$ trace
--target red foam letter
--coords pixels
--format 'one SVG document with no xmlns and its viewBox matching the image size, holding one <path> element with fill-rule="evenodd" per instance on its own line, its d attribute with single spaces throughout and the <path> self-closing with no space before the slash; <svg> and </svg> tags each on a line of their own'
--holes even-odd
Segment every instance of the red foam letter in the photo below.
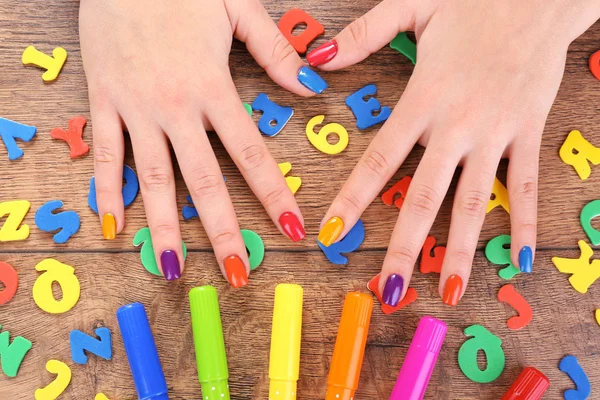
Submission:
<svg viewBox="0 0 600 400">
<path fill-rule="evenodd" d="M 532 309 L 525 299 L 516 290 L 512 284 L 507 284 L 500 289 L 497 297 L 500 302 L 505 302 L 516 310 L 519 315 L 509 318 L 507 322 L 508 328 L 512 330 L 518 330 L 527 326 L 532 321 Z"/>
<path fill-rule="evenodd" d="M 600 80 L 600 50 L 599 50 L 590 57 L 589 63 L 589 67 L 593 75 L 599 80 Z"/>
<path fill-rule="evenodd" d="M 51 136 L 56 139 L 66 140 L 70 148 L 70 158 L 76 158 L 84 155 L 89 152 L 89 146 L 82 140 L 83 129 L 86 124 L 86 118 L 82 116 L 80 117 L 75 117 L 68 122 L 68 131 L 66 131 L 61 128 L 56 128 L 51 131 Z"/>
<path fill-rule="evenodd" d="M 4 262 L 0 262 L 0 282 L 4 283 L 5 289 L 2 291 L 0 291 L 0 305 L 5 304 L 13 298 L 16 293 L 18 285 L 18 275 L 14 268 L 10 265 Z"/>
<path fill-rule="evenodd" d="M 407 306 L 417 300 L 417 293 L 415 289 L 409 287 L 406 293 L 404 298 L 394 307 L 387 305 L 383 303 L 381 294 L 378 289 L 381 274 L 377 274 L 376 276 L 367 283 L 367 288 L 374 293 L 380 302 L 382 306 L 382 310 L 384 314 L 388 315 L 402 308 Z"/>
<path fill-rule="evenodd" d="M 412 179 L 410 176 L 405 176 L 399 181 L 395 184 L 382 195 L 382 199 L 384 203 L 389 206 L 393 204 L 399 209 L 401 208 L 407 193 L 410 184 Z M 400 194 L 400 196 L 394 201 L 395 194 Z"/>
<path fill-rule="evenodd" d="M 280 20 L 278 26 L 284 36 L 298 53 L 302 54 L 306 53 L 308 45 L 318 36 L 324 33 L 324 27 L 316 20 L 303 10 L 296 8 L 294 8 L 285 13 Z M 297 35 L 292 34 L 294 27 L 302 23 L 306 24 L 306 29 L 301 34 Z"/>
<path fill-rule="evenodd" d="M 425 274 L 433 272 L 437 273 L 441 273 L 441 270 L 446 250 L 446 248 L 442 246 L 434 247 L 436 243 L 436 239 L 432 236 L 428 236 L 425 241 L 422 250 L 422 254 L 420 266 L 420 271 Z M 431 255 L 432 248 L 433 250 L 434 256 Z"/>
</svg>

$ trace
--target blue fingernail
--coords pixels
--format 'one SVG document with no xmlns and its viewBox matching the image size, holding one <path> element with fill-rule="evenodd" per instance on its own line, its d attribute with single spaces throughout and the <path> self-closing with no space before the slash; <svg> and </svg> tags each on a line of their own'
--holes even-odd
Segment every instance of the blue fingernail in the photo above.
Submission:
<svg viewBox="0 0 600 400">
<path fill-rule="evenodd" d="M 519 262 L 520 270 L 525 273 L 531 273 L 532 271 L 532 249 L 528 246 L 524 246 L 521 250 L 519 254 Z"/>
<path fill-rule="evenodd" d="M 303 66 L 298 72 L 298 81 L 307 88 L 315 93 L 320 94 L 329 87 L 324 79 L 320 77 L 321 76 L 307 66 Z"/>
</svg>

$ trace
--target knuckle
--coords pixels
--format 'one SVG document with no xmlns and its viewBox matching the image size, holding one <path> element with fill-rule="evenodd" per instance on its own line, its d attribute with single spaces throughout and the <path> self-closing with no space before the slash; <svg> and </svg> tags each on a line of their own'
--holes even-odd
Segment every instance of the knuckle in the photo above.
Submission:
<svg viewBox="0 0 600 400">
<path fill-rule="evenodd" d="M 151 167 L 141 172 L 140 177 L 140 181 L 143 186 L 148 190 L 154 192 L 163 192 L 169 188 L 172 183 L 172 175 L 165 169 L 161 167 Z"/>
<path fill-rule="evenodd" d="M 407 206 L 413 213 L 421 217 L 429 217 L 434 213 L 436 208 L 439 203 L 440 196 L 434 188 L 425 184 L 421 184 L 421 185 L 414 187 L 412 194 L 407 199 Z"/>
<path fill-rule="evenodd" d="M 197 173 L 193 173 L 194 178 L 190 185 L 192 197 L 200 199 L 212 196 L 219 192 L 223 184 L 223 180 L 222 176 L 196 171 Z"/>
<path fill-rule="evenodd" d="M 471 265 L 472 261 L 473 261 L 474 253 L 464 248 L 459 249 L 455 249 L 449 252 L 445 255 L 451 260 L 455 260 L 459 265 Z"/>
<path fill-rule="evenodd" d="M 263 146 L 254 144 L 243 148 L 240 153 L 240 160 L 241 168 L 245 171 L 251 171 L 264 165 L 264 163 L 267 157 L 267 149 Z"/>
<path fill-rule="evenodd" d="M 352 23 L 348 27 L 350 35 L 351 35 L 352 39 L 358 47 L 366 51 L 368 47 L 367 45 L 368 41 L 367 37 L 368 33 L 368 26 L 366 18 L 363 16 L 361 16 Z"/>
<path fill-rule="evenodd" d="M 343 209 L 350 209 L 356 212 L 361 213 L 362 209 L 363 209 L 361 201 L 350 191 L 345 190 L 340 193 L 340 198 L 342 205 Z"/>
<path fill-rule="evenodd" d="M 94 145 L 94 162 L 101 164 L 108 164 L 113 163 L 116 159 L 115 153 L 109 146 L 101 145 Z"/>
<path fill-rule="evenodd" d="M 458 204 L 459 208 L 459 212 L 463 215 L 474 217 L 481 216 L 486 208 L 489 201 L 489 195 L 479 190 L 470 190 L 461 197 Z"/>
<path fill-rule="evenodd" d="M 286 192 L 290 192 L 286 185 L 285 190 L 279 187 L 274 189 L 266 194 L 263 199 L 262 202 L 265 207 L 268 207 L 278 202 L 284 197 Z"/>
<path fill-rule="evenodd" d="M 392 263 L 396 265 L 406 265 L 411 266 L 415 263 L 417 255 L 414 251 L 409 248 L 405 246 L 400 246 L 398 247 L 390 248 L 387 256 L 391 258 Z"/>
<path fill-rule="evenodd" d="M 273 40 L 273 49 L 269 63 L 265 68 L 266 69 L 270 67 L 284 63 L 289 57 L 293 57 L 296 53 L 295 49 L 293 47 L 281 32 L 278 32 Z"/>
<path fill-rule="evenodd" d="M 218 246 L 225 243 L 230 243 L 234 240 L 235 236 L 233 232 L 229 231 L 224 231 L 222 232 L 216 232 L 210 239 L 213 246 Z"/>
<path fill-rule="evenodd" d="M 173 237 L 178 234 L 178 225 L 166 222 L 159 222 L 152 228 L 152 237 Z"/>
<path fill-rule="evenodd" d="M 371 173 L 377 177 L 383 177 L 388 170 L 389 164 L 385 156 L 380 152 L 376 150 L 373 150 L 368 152 L 364 158 L 362 159 L 365 166 Z"/>
<path fill-rule="evenodd" d="M 537 180 L 534 178 L 528 177 L 530 178 L 526 178 L 515 187 L 513 192 L 516 198 L 522 200 L 535 200 L 537 196 L 538 187 Z"/>
</svg>

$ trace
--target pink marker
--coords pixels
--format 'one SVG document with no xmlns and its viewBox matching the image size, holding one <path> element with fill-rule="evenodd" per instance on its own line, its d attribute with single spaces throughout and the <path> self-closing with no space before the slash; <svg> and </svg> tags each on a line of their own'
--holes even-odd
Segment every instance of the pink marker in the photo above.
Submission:
<svg viewBox="0 0 600 400">
<path fill-rule="evenodd" d="M 447 327 L 445 323 L 439 320 L 429 316 L 424 316 L 419 323 L 403 364 L 394 388 L 389 400 L 419 400 L 423 399 L 430 378 L 435 365 L 447 331 Z"/>
</svg>

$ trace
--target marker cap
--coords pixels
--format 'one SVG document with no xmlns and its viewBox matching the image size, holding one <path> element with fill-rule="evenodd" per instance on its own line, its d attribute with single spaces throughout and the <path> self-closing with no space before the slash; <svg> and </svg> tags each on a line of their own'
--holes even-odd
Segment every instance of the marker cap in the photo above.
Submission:
<svg viewBox="0 0 600 400">
<path fill-rule="evenodd" d="M 230 400 L 228 380 L 229 375 L 221 320 L 217 292 L 213 286 L 202 286 L 191 289 L 189 293 L 191 318 L 199 380 L 202 387 L 202 400 Z"/>
<path fill-rule="evenodd" d="M 168 389 L 150 326 L 144 306 L 140 303 L 132 303 L 119 308 L 116 313 L 123 342 L 128 359 L 132 375 L 139 400 L 168 400 Z"/>
<path fill-rule="evenodd" d="M 275 296 L 272 329 L 269 371 L 271 400 L 292 400 L 296 398 L 296 384 L 299 377 L 300 350 L 301 338 L 303 293 L 302 286 L 292 284 L 278 284 L 275 290 Z"/>
<path fill-rule="evenodd" d="M 545 375 L 535 368 L 531 367 L 525 367 L 517 379 L 502 398 L 502 400 L 540 400 L 545 392 L 546 392 L 550 385 L 549 379 Z"/>
<path fill-rule="evenodd" d="M 447 327 L 444 322 L 429 316 L 425 316 L 421 318 L 409 348 L 391 396 L 389 400 L 421 400 L 424 396 L 425 392 L 447 332 Z"/>
<path fill-rule="evenodd" d="M 328 388 L 325 400 L 349 400 L 353 398 L 358 385 L 369 328 L 373 304 L 373 297 L 369 294 L 353 292 L 346 295 L 330 368 L 328 380 Z"/>
</svg>

